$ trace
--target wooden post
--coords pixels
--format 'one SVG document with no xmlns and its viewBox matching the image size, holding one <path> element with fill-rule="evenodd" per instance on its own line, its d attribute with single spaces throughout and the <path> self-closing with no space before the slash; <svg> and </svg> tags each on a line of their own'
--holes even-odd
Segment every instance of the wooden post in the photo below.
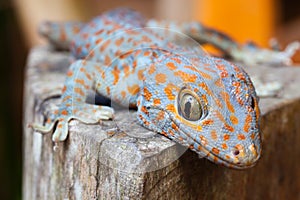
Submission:
<svg viewBox="0 0 300 200">
<path fill-rule="evenodd" d="M 66 142 L 60 144 L 58 151 L 54 152 L 50 134 L 44 135 L 33 132 L 26 124 L 34 121 L 42 122 L 45 115 L 58 104 L 60 91 L 68 65 L 68 53 L 54 51 L 47 47 L 35 47 L 28 56 L 24 102 L 25 111 L 24 118 L 24 141 L 23 200 L 48 199 L 295 199 L 300 198 L 300 125 L 299 121 L 300 117 L 300 68 L 292 67 L 281 67 L 255 66 L 246 69 L 250 74 L 268 82 L 272 80 L 282 84 L 283 88 L 278 94 L 277 98 L 267 98 L 261 99 L 260 104 L 263 116 L 261 130 L 263 134 L 263 154 L 261 159 L 255 167 L 245 170 L 234 170 L 213 164 L 204 159 L 199 159 L 195 153 L 184 149 L 161 135 L 156 134 L 137 125 L 134 113 L 123 110 L 116 110 L 116 120 L 104 122 L 96 125 L 86 125 L 74 120 L 70 123 L 69 136 Z"/>
</svg>

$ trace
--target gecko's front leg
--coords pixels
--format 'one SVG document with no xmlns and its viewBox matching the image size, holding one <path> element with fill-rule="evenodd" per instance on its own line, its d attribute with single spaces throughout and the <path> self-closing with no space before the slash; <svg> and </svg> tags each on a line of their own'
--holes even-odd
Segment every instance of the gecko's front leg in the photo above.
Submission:
<svg viewBox="0 0 300 200">
<path fill-rule="evenodd" d="M 68 134 L 68 122 L 72 119 L 76 119 L 84 123 L 90 124 L 97 123 L 101 120 L 107 120 L 113 118 L 114 111 L 111 107 L 87 104 L 86 101 L 88 91 L 97 87 L 98 91 L 101 90 L 101 85 L 105 85 L 104 80 L 99 80 L 98 77 L 102 77 L 100 76 L 97 70 L 99 67 L 98 63 L 82 60 L 80 60 L 73 63 L 68 71 L 67 76 L 64 87 L 62 91 L 62 96 L 61 98 L 62 102 L 58 110 L 55 111 L 47 120 L 45 125 L 33 124 L 29 125 L 35 130 L 42 133 L 48 133 L 54 131 L 52 138 L 52 140 L 56 143 L 63 141 L 67 138 Z"/>
</svg>

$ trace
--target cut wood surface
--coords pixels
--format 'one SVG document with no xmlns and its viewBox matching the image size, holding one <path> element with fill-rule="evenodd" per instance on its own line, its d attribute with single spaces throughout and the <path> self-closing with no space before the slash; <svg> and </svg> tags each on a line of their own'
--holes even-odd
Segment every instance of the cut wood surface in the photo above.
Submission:
<svg viewBox="0 0 300 200">
<path fill-rule="evenodd" d="M 138 125 L 134 112 L 123 109 L 116 110 L 116 119 L 112 121 L 104 121 L 100 124 L 88 125 L 72 120 L 69 127 L 69 136 L 65 142 L 59 144 L 59 149 L 54 153 L 51 134 L 42 135 L 27 127 L 28 122 L 43 122 L 45 115 L 57 107 L 60 101 L 59 96 L 69 64 L 69 52 L 54 52 L 50 47 L 44 46 L 32 49 L 28 58 L 25 88 L 24 105 L 24 138 L 23 153 L 24 157 L 23 178 L 23 200 L 48 199 L 300 199 L 300 122 L 300 67 L 289 67 L 251 66 L 244 69 L 252 76 L 261 81 L 257 87 L 264 88 L 263 83 L 278 83 L 281 87 L 273 97 L 260 98 L 260 106 L 262 113 L 261 130 L 263 138 L 263 154 L 257 165 L 250 169 L 242 170 L 235 170 L 213 164 L 205 159 L 199 159 L 197 155 L 163 136 L 154 133 Z"/>
</svg>

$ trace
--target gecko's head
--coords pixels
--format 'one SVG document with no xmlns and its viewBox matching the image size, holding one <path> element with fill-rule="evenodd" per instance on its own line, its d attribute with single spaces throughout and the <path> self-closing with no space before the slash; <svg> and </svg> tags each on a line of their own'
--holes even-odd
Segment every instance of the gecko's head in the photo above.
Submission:
<svg viewBox="0 0 300 200">
<path fill-rule="evenodd" d="M 202 157 L 205 157 L 214 162 L 230 167 L 240 169 L 247 168 L 253 166 L 260 157 L 261 149 L 261 140 L 259 130 L 259 124 L 260 114 L 258 106 L 258 100 L 252 83 L 248 75 L 239 67 L 224 60 L 208 57 L 203 57 L 193 61 L 193 65 L 184 60 L 172 59 L 167 59 L 161 63 L 145 81 L 144 88 L 138 101 L 140 118 L 148 128 L 153 129 L 182 144 L 188 146 Z M 167 73 L 167 77 L 163 76 Z"/>
</svg>

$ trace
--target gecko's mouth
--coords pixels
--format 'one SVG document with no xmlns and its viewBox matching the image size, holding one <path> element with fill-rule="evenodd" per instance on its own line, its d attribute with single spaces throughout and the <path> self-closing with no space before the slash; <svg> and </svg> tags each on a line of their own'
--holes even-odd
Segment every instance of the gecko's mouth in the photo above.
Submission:
<svg viewBox="0 0 300 200">
<path fill-rule="evenodd" d="M 245 148 L 237 149 L 236 147 L 232 148 L 231 152 L 227 154 L 223 154 L 219 152 L 214 152 L 213 147 L 212 147 L 208 145 L 205 146 L 195 139 L 189 134 L 181 128 L 179 128 L 180 135 L 182 135 L 186 136 L 187 140 L 190 145 L 197 146 L 197 148 L 192 148 L 191 150 L 196 152 L 199 156 L 201 158 L 205 158 L 209 160 L 214 163 L 235 169 L 244 169 L 252 167 L 256 164 L 260 157 L 260 148 L 257 148 L 254 144 L 250 144 L 244 147 Z M 181 140 L 176 139 L 176 143 L 182 144 Z M 173 120 L 171 121 L 177 125 L 179 125 Z"/>
</svg>

